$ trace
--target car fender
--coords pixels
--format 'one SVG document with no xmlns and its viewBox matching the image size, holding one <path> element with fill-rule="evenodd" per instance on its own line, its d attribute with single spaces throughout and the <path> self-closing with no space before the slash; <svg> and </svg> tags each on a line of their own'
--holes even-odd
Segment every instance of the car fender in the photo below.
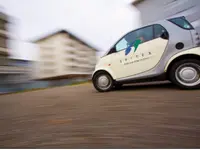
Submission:
<svg viewBox="0 0 200 150">
<path fill-rule="evenodd" d="M 114 73 L 111 68 L 107 67 L 101 67 L 97 69 L 93 72 L 92 76 L 92 78 L 94 74 L 99 71 L 105 71 L 109 73 L 114 80 L 116 79 L 116 75 Z"/>
<path fill-rule="evenodd" d="M 167 70 L 172 61 L 181 56 L 186 55 L 191 55 L 189 54 L 194 55 L 200 56 L 200 47 L 195 47 L 197 48 L 191 48 L 193 49 L 186 50 L 182 52 L 180 52 L 171 57 L 168 61 L 165 67 L 165 70 L 163 71 L 167 72 Z"/>
</svg>

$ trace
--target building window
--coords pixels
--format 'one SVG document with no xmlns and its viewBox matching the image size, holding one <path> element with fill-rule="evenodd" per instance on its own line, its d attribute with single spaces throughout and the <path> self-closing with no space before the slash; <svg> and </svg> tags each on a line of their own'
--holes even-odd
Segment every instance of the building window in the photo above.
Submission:
<svg viewBox="0 0 200 150">
<path fill-rule="evenodd" d="M 65 65 L 63 65 L 63 69 L 64 69 L 68 70 L 69 68 L 69 66 Z"/>
<path fill-rule="evenodd" d="M 7 48 L 7 40 L 8 38 L 4 35 L 0 34 L 0 47 L 5 48 Z"/>
<path fill-rule="evenodd" d="M 47 59 L 45 58 L 50 59 L 54 58 L 54 55 L 50 54 L 43 54 L 41 55 L 42 59 Z"/>
<path fill-rule="evenodd" d="M 74 62 L 76 60 L 73 58 L 68 59 L 72 62 Z"/>
<path fill-rule="evenodd" d="M 0 56 L 0 65 L 3 66 L 7 66 L 9 62 L 7 57 Z"/>
<path fill-rule="evenodd" d="M 68 43 L 68 46 L 73 47 L 77 46 L 76 45 L 75 43 L 71 41 L 71 42 Z"/>
<path fill-rule="evenodd" d="M 77 67 L 73 65 L 69 67 L 72 69 L 75 69 Z"/>
<path fill-rule="evenodd" d="M 56 63 L 52 62 L 49 62 L 47 61 L 42 63 L 46 66 L 52 66 Z"/>
<path fill-rule="evenodd" d="M 80 54 L 79 52 L 79 57 L 85 57 L 86 55 L 85 54 L 81 52 Z"/>
<path fill-rule="evenodd" d="M 74 50 L 69 50 L 68 53 L 72 55 L 74 54 Z"/>
<path fill-rule="evenodd" d="M 6 30 L 6 22 L 5 21 L 0 19 L 0 30 Z"/>
<path fill-rule="evenodd" d="M 44 74 L 51 74 L 55 73 L 55 70 L 50 69 L 46 69 L 42 71 Z"/>
</svg>

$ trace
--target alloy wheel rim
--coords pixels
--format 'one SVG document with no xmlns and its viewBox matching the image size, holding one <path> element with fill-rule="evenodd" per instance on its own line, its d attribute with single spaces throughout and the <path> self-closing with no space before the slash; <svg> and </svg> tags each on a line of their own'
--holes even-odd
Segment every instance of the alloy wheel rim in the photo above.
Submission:
<svg viewBox="0 0 200 150">
<path fill-rule="evenodd" d="M 186 63 L 188 64 L 183 64 L 178 67 L 175 72 L 175 77 L 177 81 L 183 85 L 188 86 L 195 86 L 199 84 L 200 82 L 200 66 L 196 64 L 192 63 Z"/>
<path fill-rule="evenodd" d="M 105 90 L 109 88 L 111 84 L 111 82 L 109 78 L 105 75 L 102 75 L 98 77 L 97 81 L 97 85 L 100 89 Z"/>
</svg>

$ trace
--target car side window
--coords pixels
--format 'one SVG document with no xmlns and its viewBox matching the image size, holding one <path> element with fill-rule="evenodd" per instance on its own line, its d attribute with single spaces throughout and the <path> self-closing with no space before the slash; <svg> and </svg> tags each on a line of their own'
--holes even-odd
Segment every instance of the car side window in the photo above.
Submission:
<svg viewBox="0 0 200 150">
<path fill-rule="evenodd" d="M 162 34 L 166 32 L 167 32 L 165 28 L 158 24 L 157 24 L 155 25 L 154 26 L 154 34 L 155 38 L 157 38 L 161 37 Z"/>
<path fill-rule="evenodd" d="M 193 26 L 184 18 L 186 17 L 177 17 L 179 18 L 175 18 L 169 19 L 169 21 L 184 29 L 193 29 Z"/>
<path fill-rule="evenodd" d="M 131 45 L 138 39 L 142 40 L 141 41 L 141 43 L 142 43 L 152 40 L 154 38 L 153 35 L 153 26 L 148 26 L 143 28 L 142 28 L 135 31 L 130 32 L 123 37 L 115 46 L 115 48 L 117 52 L 125 49 Z"/>
</svg>

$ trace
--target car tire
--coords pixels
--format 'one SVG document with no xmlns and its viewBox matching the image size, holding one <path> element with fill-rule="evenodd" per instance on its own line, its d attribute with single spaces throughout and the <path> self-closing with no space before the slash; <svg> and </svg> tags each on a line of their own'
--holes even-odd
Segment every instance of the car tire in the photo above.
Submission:
<svg viewBox="0 0 200 150">
<path fill-rule="evenodd" d="M 169 73 L 171 82 L 175 84 L 182 89 L 195 89 L 200 87 L 200 61 L 195 59 L 187 59 L 185 60 L 181 60 L 177 62 L 174 63 L 171 68 Z"/>
<path fill-rule="evenodd" d="M 102 71 L 98 72 L 94 75 L 92 82 L 93 80 L 93 84 L 96 90 L 100 92 L 107 92 L 111 90 L 113 86 L 113 80 L 111 76 L 106 72 Z"/>
</svg>

